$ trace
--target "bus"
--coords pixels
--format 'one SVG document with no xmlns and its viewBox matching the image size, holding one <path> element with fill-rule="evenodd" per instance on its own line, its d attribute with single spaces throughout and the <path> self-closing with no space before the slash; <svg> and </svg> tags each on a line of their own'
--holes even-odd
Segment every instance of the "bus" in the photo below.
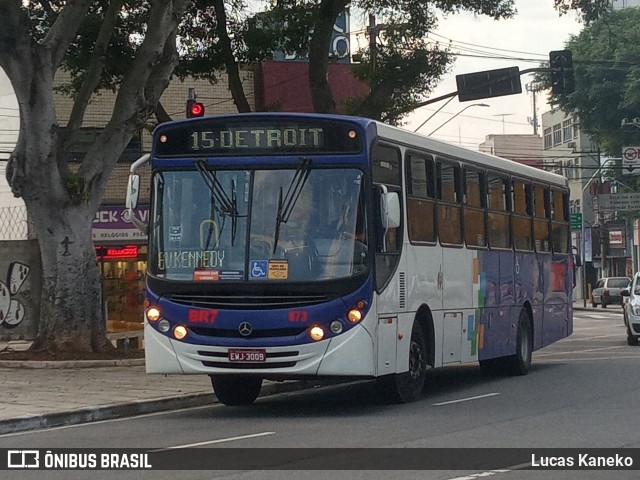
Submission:
<svg viewBox="0 0 640 480">
<path fill-rule="evenodd" d="M 144 328 L 146 368 L 148 373 L 209 375 L 217 398 L 225 405 L 250 405 L 258 398 L 263 380 L 347 378 L 375 379 L 381 395 L 388 401 L 403 403 L 418 400 L 425 386 L 428 368 L 478 361 L 482 372 L 526 375 L 531 365 L 532 352 L 572 334 L 573 258 L 570 245 L 569 194 L 566 178 L 520 163 L 463 148 L 365 118 L 319 114 L 253 113 L 212 116 L 164 123 L 155 128 L 151 152 L 132 164 L 126 201 L 132 215 L 139 200 L 140 166 L 151 163 L 149 225 L 140 225 L 149 233 Z"/>
</svg>

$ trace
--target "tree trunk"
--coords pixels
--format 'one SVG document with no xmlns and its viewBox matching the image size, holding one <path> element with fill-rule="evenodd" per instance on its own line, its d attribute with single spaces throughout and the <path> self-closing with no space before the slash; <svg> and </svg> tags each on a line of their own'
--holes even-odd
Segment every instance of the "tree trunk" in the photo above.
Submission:
<svg viewBox="0 0 640 480">
<path fill-rule="evenodd" d="M 320 113 L 336 113 L 336 107 L 328 79 L 329 52 L 332 30 L 339 12 L 343 10 L 350 0 L 323 0 L 320 5 L 309 49 L 309 77 L 310 89 L 314 111 Z"/>
<path fill-rule="evenodd" d="M 27 208 L 36 227 L 42 262 L 43 276 L 40 323 L 34 349 L 62 352 L 94 352 L 110 350 L 114 347 L 107 341 L 105 321 L 103 317 L 101 287 L 99 269 L 92 240 L 91 226 L 94 213 L 88 204 L 61 206 L 51 202 L 26 199 Z"/>
<path fill-rule="evenodd" d="M 220 43 L 222 47 L 221 51 L 227 72 L 229 85 L 229 90 L 239 113 L 251 112 L 251 108 L 244 92 L 237 63 L 232 49 L 231 40 L 227 31 L 227 17 L 223 0 L 214 0 L 213 4 L 216 14 L 217 26 L 216 28 Z"/>
</svg>

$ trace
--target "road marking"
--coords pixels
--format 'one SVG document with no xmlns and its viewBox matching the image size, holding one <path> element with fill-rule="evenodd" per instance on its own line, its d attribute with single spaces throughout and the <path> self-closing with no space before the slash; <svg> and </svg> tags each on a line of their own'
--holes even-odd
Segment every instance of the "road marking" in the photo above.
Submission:
<svg viewBox="0 0 640 480">
<path fill-rule="evenodd" d="M 176 449 L 181 449 L 201 446 L 234 441 L 273 435 L 277 432 L 260 432 L 262 433 L 250 434 L 246 435 L 213 440 L 194 443 L 181 445 L 171 446 L 159 449 L 149 450 L 149 452 L 159 452 L 171 450 Z"/>
<path fill-rule="evenodd" d="M 536 359 L 548 357 L 552 356 L 571 355 L 577 354 L 598 352 L 607 350 L 620 349 L 626 349 L 623 345 L 618 346 L 604 347 L 599 348 L 578 350 L 566 352 L 545 353 L 536 354 Z"/>
<path fill-rule="evenodd" d="M 546 359 L 540 362 L 540 364 L 549 363 L 563 363 L 578 362 L 595 361 L 608 360 L 631 359 L 638 359 L 637 355 L 631 355 L 627 356 L 619 356 L 613 357 L 609 356 L 603 357 L 590 357 L 578 359 L 578 358 L 551 359 Z"/>
<path fill-rule="evenodd" d="M 437 403 L 433 404 L 433 406 L 438 406 L 451 404 L 463 402 L 470 401 L 478 399 L 490 397 L 500 395 L 499 393 L 495 392 L 494 393 L 490 393 L 488 394 L 470 397 L 449 401 Z"/>
<path fill-rule="evenodd" d="M 476 480 L 480 478 L 484 478 L 498 474 L 505 473 L 509 473 L 514 470 L 522 469 L 530 466 L 532 464 L 530 463 L 525 463 L 508 467 L 502 469 L 498 469 L 477 473 L 472 474 L 460 477 L 452 478 L 448 480 Z"/>
<path fill-rule="evenodd" d="M 476 480 L 479 478 L 484 478 L 498 474 L 503 473 L 508 473 L 512 471 L 508 469 L 497 469 L 495 470 L 487 471 L 479 473 L 469 475 L 461 477 L 456 477 L 448 480 Z"/>
</svg>

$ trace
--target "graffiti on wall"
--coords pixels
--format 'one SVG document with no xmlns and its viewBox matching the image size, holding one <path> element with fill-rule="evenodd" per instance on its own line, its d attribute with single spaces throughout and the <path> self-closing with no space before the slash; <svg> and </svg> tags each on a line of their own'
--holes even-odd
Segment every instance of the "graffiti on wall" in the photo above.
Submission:
<svg viewBox="0 0 640 480">
<path fill-rule="evenodd" d="M 14 262 L 9 265 L 6 284 L 0 281 L 0 327 L 9 328 L 13 328 L 20 324 L 25 316 L 25 307 L 20 301 L 14 298 L 18 293 L 29 275 L 30 267 L 24 263 L 18 262 Z"/>
</svg>

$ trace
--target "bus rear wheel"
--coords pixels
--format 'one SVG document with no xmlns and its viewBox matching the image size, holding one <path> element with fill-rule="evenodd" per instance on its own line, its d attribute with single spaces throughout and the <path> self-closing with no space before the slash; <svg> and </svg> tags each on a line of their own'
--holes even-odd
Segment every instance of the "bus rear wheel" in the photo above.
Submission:
<svg viewBox="0 0 640 480">
<path fill-rule="evenodd" d="M 385 401 L 392 403 L 410 403 L 419 399 L 425 384 L 426 378 L 426 372 L 428 368 L 428 353 L 427 344 L 423 329 L 421 325 L 418 321 L 414 321 L 410 342 L 409 359 L 409 370 L 406 372 L 384 376 L 377 379 L 378 390 Z"/>
<path fill-rule="evenodd" d="M 516 354 L 509 356 L 479 361 L 481 373 L 489 376 L 502 375 L 526 375 L 531 365 L 533 346 L 533 335 L 531 319 L 527 310 L 523 308 L 520 313 L 518 323 L 516 341 Z"/>
<path fill-rule="evenodd" d="M 260 392 L 262 384 L 262 379 L 257 377 L 231 376 L 222 375 L 220 376 L 214 375 L 210 376 L 213 389 L 216 396 L 221 403 L 230 406 L 245 406 L 253 404 Z"/>
<path fill-rule="evenodd" d="M 506 373 L 513 375 L 526 375 L 531 365 L 533 346 L 533 336 L 531 320 L 528 311 L 523 308 L 520 313 L 517 330 L 516 345 L 516 353 L 504 359 Z"/>
</svg>

